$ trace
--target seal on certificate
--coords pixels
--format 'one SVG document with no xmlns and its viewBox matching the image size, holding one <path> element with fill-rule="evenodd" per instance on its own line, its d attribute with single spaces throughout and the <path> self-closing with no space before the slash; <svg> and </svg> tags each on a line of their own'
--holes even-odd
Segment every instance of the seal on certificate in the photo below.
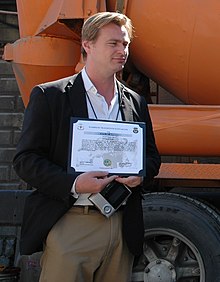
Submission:
<svg viewBox="0 0 220 282">
<path fill-rule="evenodd" d="M 108 167 L 111 166 L 112 162 L 110 159 L 105 159 L 103 163 L 104 165 L 104 166 Z"/>
</svg>

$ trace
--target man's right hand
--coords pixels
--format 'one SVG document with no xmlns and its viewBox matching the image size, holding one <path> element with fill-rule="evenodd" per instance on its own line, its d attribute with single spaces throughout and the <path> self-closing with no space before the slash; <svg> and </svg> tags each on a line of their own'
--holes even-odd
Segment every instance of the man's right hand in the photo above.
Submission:
<svg viewBox="0 0 220 282">
<path fill-rule="evenodd" d="M 94 171 L 90 172 L 86 172 L 79 175 L 76 180 L 75 189 L 76 193 L 80 194 L 85 193 L 98 193 L 108 184 L 118 177 L 117 175 L 108 176 L 109 173 L 108 172 L 98 171 Z"/>
</svg>

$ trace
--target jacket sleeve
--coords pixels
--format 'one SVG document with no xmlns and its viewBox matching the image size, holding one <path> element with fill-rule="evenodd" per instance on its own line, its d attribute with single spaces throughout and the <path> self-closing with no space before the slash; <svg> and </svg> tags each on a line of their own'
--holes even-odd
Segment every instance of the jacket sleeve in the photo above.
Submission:
<svg viewBox="0 0 220 282">
<path fill-rule="evenodd" d="M 148 107 L 145 99 L 141 96 L 135 93 L 133 93 L 132 98 L 133 102 L 133 106 L 135 110 L 134 113 L 134 120 L 142 122 L 145 122 L 146 126 L 146 157 L 145 155 L 146 161 L 146 176 L 144 180 L 145 185 L 146 184 L 152 181 L 152 180 L 159 172 L 160 167 L 161 163 L 161 158 L 158 151 L 155 140 L 155 138 L 153 130 L 152 123 Z"/>
<path fill-rule="evenodd" d="M 151 120 L 149 111 L 147 105 L 146 106 L 146 114 L 145 112 L 146 118 L 146 129 L 147 127 L 146 134 L 146 181 L 151 181 L 159 172 L 160 167 L 161 163 L 161 158 L 160 156 L 157 148 Z"/>
<path fill-rule="evenodd" d="M 72 185 L 76 176 L 71 174 L 68 174 L 65 167 L 59 164 L 54 161 L 51 152 L 52 144 L 57 141 L 52 139 L 52 117 L 51 115 L 47 97 L 42 88 L 38 86 L 32 90 L 29 103 L 25 111 L 22 131 L 20 139 L 17 146 L 16 154 L 13 160 L 14 168 L 19 177 L 20 177 L 27 183 L 38 190 L 41 193 L 55 199 L 67 201 L 69 198 Z"/>
</svg>

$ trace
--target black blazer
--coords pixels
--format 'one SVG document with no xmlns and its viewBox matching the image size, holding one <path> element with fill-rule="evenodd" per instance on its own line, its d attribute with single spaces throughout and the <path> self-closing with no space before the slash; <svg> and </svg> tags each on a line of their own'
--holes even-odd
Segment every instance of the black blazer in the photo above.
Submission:
<svg viewBox="0 0 220 282">
<path fill-rule="evenodd" d="M 70 194 L 70 191 L 77 174 L 67 174 L 67 167 L 69 134 L 70 116 L 88 118 L 85 90 L 81 75 L 80 73 L 76 75 L 36 86 L 32 91 L 29 103 L 25 111 L 22 134 L 17 146 L 17 151 L 13 161 L 15 170 L 20 177 L 31 186 L 35 188 L 34 192 L 27 197 L 24 212 L 21 234 L 20 247 L 21 254 L 30 254 L 42 250 L 43 243 L 52 227 L 73 204 L 75 200 Z M 147 106 L 144 98 L 127 88 L 119 82 L 118 83 L 121 100 L 120 106 L 123 120 L 130 121 L 141 121 L 145 122 L 147 126 L 146 135 L 147 148 L 146 152 L 147 174 L 146 179 L 150 180 L 158 173 L 160 165 L 160 158 L 156 147 L 150 118 Z M 127 203 L 126 207 L 124 211 L 123 230 L 124 237 L 130 250 L 134 255 L 138 255 L 142 252 L 143 236 L 144 229 L 143 224 L 140 187 L 136 189 L 132 189 L 133 192 Z"/>
</svg>

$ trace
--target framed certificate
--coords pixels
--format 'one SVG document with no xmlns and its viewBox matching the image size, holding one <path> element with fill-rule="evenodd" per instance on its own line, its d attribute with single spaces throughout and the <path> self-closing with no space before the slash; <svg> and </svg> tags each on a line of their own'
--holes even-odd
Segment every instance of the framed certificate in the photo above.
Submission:
<svg viewBox="0 0 220 282">
<path fill-rule="evenodd" d="M 126 122 L 122 121 L 100 120 L 87 119 L 71 118 L 70 125 L 69 155 L 68 166 L 68 173 L 78 173 L 92 171 L 107 171 L 111 174 L 116 174 L 121 176 L 136 175 L 145 176 L 146 170 L 146 147 L 145 140 L 146 130 L 145 123 L 139 122 Z"/>
</svg>

